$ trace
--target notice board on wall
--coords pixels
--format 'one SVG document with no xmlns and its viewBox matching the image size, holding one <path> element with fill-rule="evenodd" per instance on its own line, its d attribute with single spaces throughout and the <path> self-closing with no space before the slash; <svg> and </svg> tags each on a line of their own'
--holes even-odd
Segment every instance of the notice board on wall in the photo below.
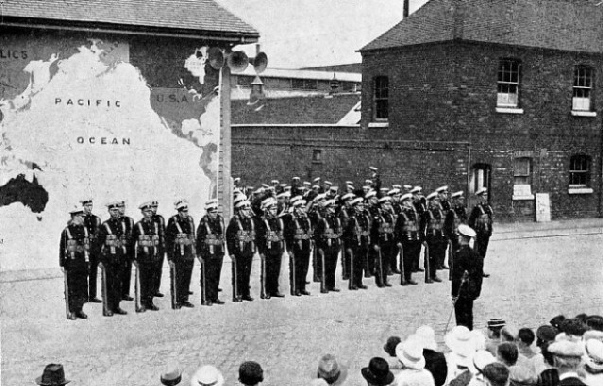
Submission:
<svg viewBox="0 0 603 386">
<path fill-rule="evenodd" d="M 551 212 L 550 197 L 548 193 L 536 193 L 536 222 L 547 222 L 551 221 Z"/>
</svg>

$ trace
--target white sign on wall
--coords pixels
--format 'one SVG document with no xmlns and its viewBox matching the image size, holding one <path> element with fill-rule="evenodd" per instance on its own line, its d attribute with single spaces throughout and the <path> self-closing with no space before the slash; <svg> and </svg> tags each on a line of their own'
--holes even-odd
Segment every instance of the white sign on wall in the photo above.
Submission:
<svg viewBox="0 0 603 386">
<path fill-rule="evenodd" d="M 551 212 L 550 197 L 548 193 L 536 193 L 536 222 L 551 222 Z"/>
</svg>

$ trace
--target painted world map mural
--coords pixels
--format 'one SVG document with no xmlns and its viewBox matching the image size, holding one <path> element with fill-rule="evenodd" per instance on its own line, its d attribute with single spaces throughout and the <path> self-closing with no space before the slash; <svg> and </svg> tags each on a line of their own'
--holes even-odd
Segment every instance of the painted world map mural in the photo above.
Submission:
<svg viewBox="0 0 603 386">
<path fill-rule="evenodd" d="M 69 217 L 68 211 L 82 199 L 93 198 L 95 207 L 94 212 L 104 220 L 108 217 L 104 204 L 111 200 L 126 200 L 126 214 L 138 220 L 140 216 L 139 203 L 150 200 L 159 200 L 159 213 L 167 217 L 174 214 L 173 201 L 183 197 L 190 202 L 191 214 L 198 219 L 201 215 L 204 202 L 215 194 L 220 130 L 220 104 L 217 83 L 207 88 L 205 72 L 205 47 L 199 47 L 173 63 L 179 67 L 175 74 L 185 74 L 174 81 L 176 87 L 153 87 L 148 80 L 153 76 L 130 62 L 130 48 L 127 42 L 69 38 L 59 40 L 11 39 L 4 37 L 0 39 L 0 205 L 0 270 L 26 269 L 56 267 L 58 263 L 58 238 Z"/>
</svg>

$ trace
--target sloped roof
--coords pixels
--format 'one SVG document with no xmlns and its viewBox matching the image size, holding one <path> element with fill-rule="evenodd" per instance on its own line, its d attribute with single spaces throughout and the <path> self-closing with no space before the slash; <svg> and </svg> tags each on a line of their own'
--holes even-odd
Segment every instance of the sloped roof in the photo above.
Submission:
<svg viewBox="0 0 603 386">
<path fill-rule="evenodd" d="M 361 99 L 360 93 L 335 94 L 331 97 L 319 96 L 265 99 L 252 103 L 247 100 L 231 100 L 231 124 L 337 124 L 353 110 Z"/>
<path fill-rule="evenodd" d="M 255 29 L 219 5 L 213 0 L 4 0 L 2 10 L 5 23 L 12 18 L 26 19 L 30 24 L 58 21 L 98 23 L 102 24 L 137 27 L 148 27 L 164 29 L 172 29 L 232 35 L 239 35 L 258 38 L 259 34 Z"/>
<path fill-rule="evenodd" d="M 448 41 L 453 39 L 569 51 L 575 51 L 599 53 L 603 52 L 603 6 L 597 6 L 597 2 L 589 0 L 431 0 L 416 12 L 408 17 L 361 49 L 364 52 L 437 42 Z"/>
<path fill-rule="evenodd" d="M 342 72 L 305 69 L 288 69 L 272 68 L 268 67 L 263 73 L 259 74 L 261 78 L 282 78 L 305 79 L 310 79 L 330 81 L 334 78 L 340 81 L 361 83 L 362 77 L 361 73 Z M 253 76 L 254 77 L 258 75 L 255 71 L 252 66 L 248 66 L 244 71 L 235 75 Z"/>
</svg>

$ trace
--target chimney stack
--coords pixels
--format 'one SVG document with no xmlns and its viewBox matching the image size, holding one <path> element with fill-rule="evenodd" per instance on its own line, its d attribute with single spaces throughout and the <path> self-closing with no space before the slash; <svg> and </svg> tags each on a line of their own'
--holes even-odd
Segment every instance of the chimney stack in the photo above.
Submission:
<svg viewBox="0 0 603 386">
<path fill-rule="evenodd" d="M 409 15 L 409 1 L 411 0 L 404 0 L 403 3 L 403 17 L 404 19 L 408 17 Z"/>
</svg>

